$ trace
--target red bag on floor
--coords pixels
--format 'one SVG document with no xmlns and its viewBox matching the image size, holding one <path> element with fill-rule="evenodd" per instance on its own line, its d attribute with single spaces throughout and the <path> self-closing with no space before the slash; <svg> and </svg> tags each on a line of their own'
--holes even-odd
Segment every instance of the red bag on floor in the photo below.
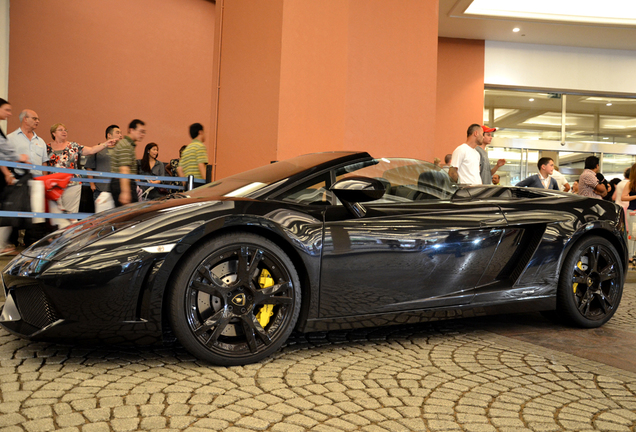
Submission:
<svg viewBox="0 0 636 432">
<path fill-rule="evenodd" d="M 62 195 L 65 189 L 68 185 L 73 175 L 65 173 L 55 173 L 51 174 L 37 177 L 34 178 L 37 180 L 43 181 L 45 185 L 45 196 L 47 200 L 57 201 Z"/>
</svg>

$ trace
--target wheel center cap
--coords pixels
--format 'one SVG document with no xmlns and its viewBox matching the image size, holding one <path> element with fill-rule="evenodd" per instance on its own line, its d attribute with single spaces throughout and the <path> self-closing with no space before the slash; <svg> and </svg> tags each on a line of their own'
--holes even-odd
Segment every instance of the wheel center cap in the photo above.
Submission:
<svg viewBox="0 0 636 432">
<path fill-rule="evenodd" d="M 247 301 L 246 296 L 243 292 L 232 297 L 231 302 L 236 306 L 242 307 L 245 306 Z"/>
</svg>

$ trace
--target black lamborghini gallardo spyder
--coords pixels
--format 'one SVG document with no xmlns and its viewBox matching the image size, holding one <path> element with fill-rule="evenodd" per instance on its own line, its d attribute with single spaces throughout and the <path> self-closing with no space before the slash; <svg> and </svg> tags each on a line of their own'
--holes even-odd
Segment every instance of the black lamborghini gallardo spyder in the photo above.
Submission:
<svg viewBox="0 0 636 432">
<path fill-rule="evenodd" d="M 578 327 L 597 327 L 608 321 L 619 306 L 627 267 L 627 249 L 623 209 L 610 202 L 542 189 L 489 186 L 464 186 L 453 184 L 446 172 L 431 164 L 414 159 L 374 158 L 363 152 L 332 152 L 306 155 L 254 169 L 164 199 L 133 204 L 94 215 L 44 238 L 24 251 L 3 270 L 2 279 L 6 300 L 0 319 L 3 328 L 24 338 L 50 340 L 88 338 L 110 343 L 151 343 L 174 337 L 195 356 L 219 365 L 236 365 L 259 361 L 278 350 L 294 329 L 302 332 L 387 325 L 515 311 L 547 311 Z"/>
</svg>

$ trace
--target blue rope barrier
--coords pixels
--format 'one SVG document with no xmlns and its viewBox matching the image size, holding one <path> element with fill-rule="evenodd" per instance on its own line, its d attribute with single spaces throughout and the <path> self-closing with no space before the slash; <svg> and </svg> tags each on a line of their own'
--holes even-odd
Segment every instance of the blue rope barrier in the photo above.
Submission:
<svg viewBox="0 0 636 432">
<path fill-rule="evenodd" d="M 95 171 L 61 168 L 0 160 L 0 166 L 30 170 L 36 170 L 59 173 L 66 173 L 83 176 L 81 177 L 74 177 L 70 180 L 81 183 L 110 183 L 112 178 L 125 178 L 137 180 L 175 182 L 187 182 L 188 178 L 181 177 L 137 175 Z M 25 218 L 82 219 L 92 215 L 91 213 L 59 213 L 37 212 L 9 211 L 4 211 L 0 210 L 0 218 L 11 217 Z M 143 186 L 167 189 L 183 190 L 183 187 L 171 184 L 157 184 L 137 181 L 137 186 Z M 205 180 L 199 179 L 194 179 L 194 183 L 201 184 L 205 184 Z M 104 177 L 102 178 L 88 178 L 84 176 Z"/>
<path fill-rule="evenodd" d="M 144 180 L 176 182 L 178 181 L 187 182 L 188 178 L 184 177 L 158 176 L 137 175 L 106 172 L 61 168 L 37 165 L 22 163 L 18 162 L 0 161 L 0 166 L 30 170 L 36 170 L 60 173 L 66 173 L 84 176 L 92 176 L 112 178 L 125 178 L 139 180 Z M 201 179 L 194 179 L 194 182 L 198 184 L 205 184 L 205 180 Z"/>
<path fill-rule="evenodd" d="M 183 190 L 183 186 L 162 184 L 158 184 L 143 182 L 137 182 L 137 186 L 144 186 L 162 188 L 168 189 Z M 99 179 L 93 179 L 74 177 L 70 180 L 74 182 L 85 183 L 99 183 L 103 184 L 110 183 L 110 180 L 105 178 Z"/>
<path fill-rule="evenodd" d="M 90 213 L 60 213 L 38 212 L 5 211 L 0 211 L 0 218 L 7 217 L 30 218 L 42 218 L 65 219 L 82 219 L 93 215 Z"/>
</svg>

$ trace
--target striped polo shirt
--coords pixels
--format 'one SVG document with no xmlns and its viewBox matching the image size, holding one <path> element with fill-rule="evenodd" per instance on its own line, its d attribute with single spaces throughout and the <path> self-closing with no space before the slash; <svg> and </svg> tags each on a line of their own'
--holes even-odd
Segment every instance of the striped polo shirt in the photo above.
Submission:
<svg viewBox="0 0 636 432">
<path fill-rule="evenodd" d="M 200 141 L 195 139 L 183 150 L 179 164 L 179 165 L 183 170 L 185 176 L 191 175 L 199 179 L 204 179 L 201 174 L 198 165 L 199 163 L 207 164 L 208 160 L 207 151 L 205 145 Z"/>
</svg>

